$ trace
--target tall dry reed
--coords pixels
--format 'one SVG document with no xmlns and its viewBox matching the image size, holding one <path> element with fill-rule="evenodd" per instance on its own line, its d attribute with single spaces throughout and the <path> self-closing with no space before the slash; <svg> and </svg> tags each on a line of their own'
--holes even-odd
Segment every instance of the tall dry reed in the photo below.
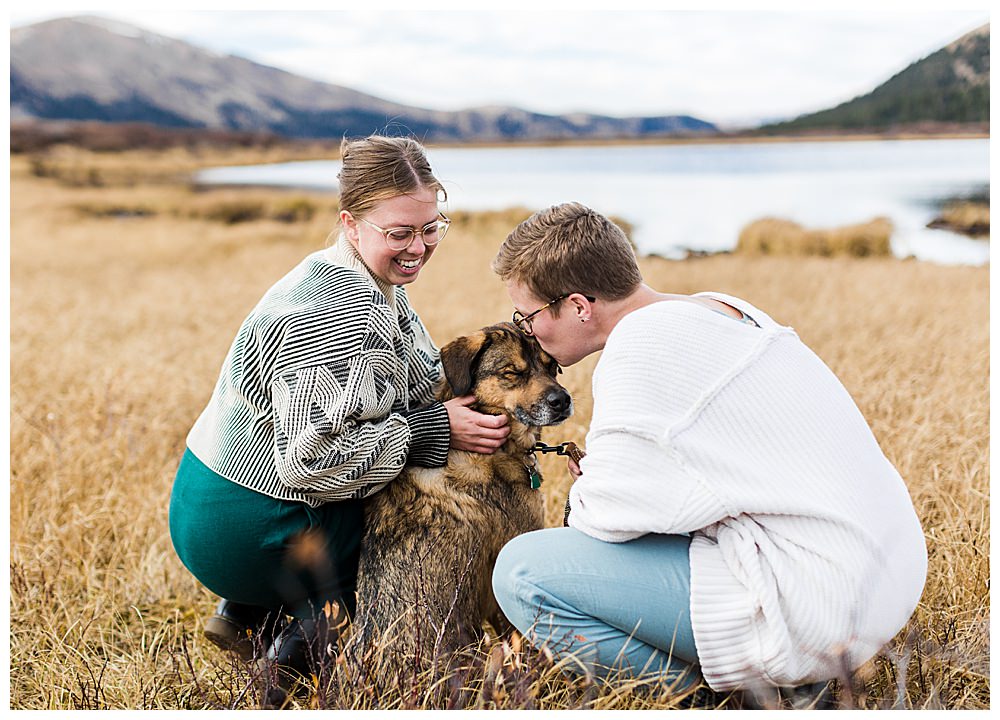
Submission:
<svg viewBox="0 0 1000 720">
<path fill-rule="evenodd" d="M 305 254 L 322 246 L 336 219 L 330 198 L 314 197 L 315 212 L 292 223 L 271 219 L 229 225 L 186 210 L 211 202 L 163 179 L 172 168 L 193 166 L 198 160 L 168 153 L 110 160 L 72 154 L 79 167 L 111 165 L 132 180 L 117 187 L 85 187 L 32 175 L 28 160 L 14 157 L 12 172 L 11 273 L 10 687 L 12 707 L 41 709 L 255 707 L 254 677 L 200 637 L 200 626 L 216 599 L 187 573 L 173 553 L 166 526 L 171 481 L 187 431 L 208 397 L 237 326 L 265 290 Z M 882 259 L 719 256 L 683 262 L 647 258 L 641 265 L 649 284 L 660 290 L 685 293 L 711 289 L 744 296 L 799 332 L 845 383 L 905 479 L 927 535 L 930 569 L 923 599 L 905 631 L 845 687 L 844 702 L 853 707 L 978 708 L 989 707 L 988 270 Z M 511 310 L 502 287 L 487 268 L 497 245 L 527 211 L 456 215 L 455 228 L 411 291 L 411 299 L 439 344 L 460 333 L 506 318 Z M 482 648 L 475 669 L 461 679 L 483 708 L 665 708 L 677 703 L 669 696 L 644 694 L 627 685 L 610 688 L 580 687 L 529 648 L 493 643 Z M 443 700 L 436 687 L 415 678 L 389 695 L 372 696 L 360 688 L 334 684 L 322 703 L 332 707 L 425 707 Z M 563 375 L 578 412 L 547 439 L 583 443 L 592 405 L 589 380 L 596 358 L 589 358 Z M 570 477 L 558 459 L 543 458 L 548 525 L 559 524 Z M 80 213 L 80 206 L 155 207 L 153 215 L 120 216 Z"/>
</svg>

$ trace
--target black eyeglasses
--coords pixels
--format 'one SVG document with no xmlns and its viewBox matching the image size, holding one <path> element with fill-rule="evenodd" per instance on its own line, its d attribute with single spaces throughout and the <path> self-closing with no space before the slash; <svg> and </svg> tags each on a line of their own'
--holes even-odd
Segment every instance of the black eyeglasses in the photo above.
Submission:
<svg viewBox="0 0 1000 720">
<path fill-rule="evenodd" d="M 573 293 L 566 293 L 555 298 L 536 310 L 526 315 L 522 314 L 520 311 L 514 311 L 512 318 L 512 322 L 518 326 L 526 335 L 532 335 L 532 328 L 531 319 L 539 313 L 566 298 Z M 587 300 L 591 302 L 595 302 L 597 298 L 584 295 Z"/>
<path fill-rule="evenodd" d="M 440 212 L 439 217 L 418 230 L 408 226 L 403 226 L 384 229 L 363 218 L 359 219 L 382 234 L 389 248 L 395 251 L 401 251 L 407 249 L 418 235 L 422 238 L 424 244 L 428 246 L 434 246 L 445 237 L 452 221 Z"/>
</svg>

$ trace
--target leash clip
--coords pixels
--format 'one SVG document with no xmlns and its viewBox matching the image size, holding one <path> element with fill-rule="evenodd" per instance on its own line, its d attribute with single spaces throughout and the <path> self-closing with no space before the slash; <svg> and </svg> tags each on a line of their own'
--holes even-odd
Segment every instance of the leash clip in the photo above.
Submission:
<svg viewBox="0 0 1000 720">
<path fill-rule="evenodd" d="M 544 454 L 555 452 L 558 455 L 568 456 L 570 454 L 568 446 L 576 444 L 567 441 L 553 446 L 547 445 L 541 442 L 536 443 L 533 448 L 533 452 L 540 452 Z"/>
<path fill-rule="evenodd" d="M 552 453 L 556 453 L 557 455 L 566 456 L 578 461 L 585 455 L 573 441 L 567 441 L 556 445 L 547 445 L 541 442 L 536 443 L 531 452 Z"/>
</svg>

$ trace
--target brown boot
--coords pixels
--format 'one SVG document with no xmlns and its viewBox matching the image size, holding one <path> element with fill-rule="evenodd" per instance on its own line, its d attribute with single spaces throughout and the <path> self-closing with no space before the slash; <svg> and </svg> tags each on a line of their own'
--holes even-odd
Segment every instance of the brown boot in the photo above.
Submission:
<svg viewBox="0 0 1000 720">
<path fill-rule="evenodd" d="M 205 637 L 222 649 L 236 653 L 243 661 L 249 661 L 256 655 L 261 656 L 267 651 L 276 636 L 285 624 L 284 614 L 266 608 L 244 604 L 222 599 L 219 603 L 213 615 L 205 622 L 204 631 Z"/>
</svg>

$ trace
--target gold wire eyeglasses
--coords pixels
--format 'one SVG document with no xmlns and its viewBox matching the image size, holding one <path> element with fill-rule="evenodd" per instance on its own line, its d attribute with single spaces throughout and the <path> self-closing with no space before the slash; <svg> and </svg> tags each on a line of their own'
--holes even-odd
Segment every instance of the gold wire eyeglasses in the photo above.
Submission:
<svg viewBox="0 0 1000 720">
<path fill-rule="evenodd" d="M 409 226 L 404 226 L 388 228 L 382 228 L 364 218 L 359 219 L 382 234 L 389 248 L 395 251 L 402 251 L 408 248 L 417 236 L 421 237 L 425 245 L 433 246 L 439 243 L 446 235 L 451 223 L 450 219 L 439 211 L 437 219 L 427 224 L 418 230 Z"/>
</svg>

